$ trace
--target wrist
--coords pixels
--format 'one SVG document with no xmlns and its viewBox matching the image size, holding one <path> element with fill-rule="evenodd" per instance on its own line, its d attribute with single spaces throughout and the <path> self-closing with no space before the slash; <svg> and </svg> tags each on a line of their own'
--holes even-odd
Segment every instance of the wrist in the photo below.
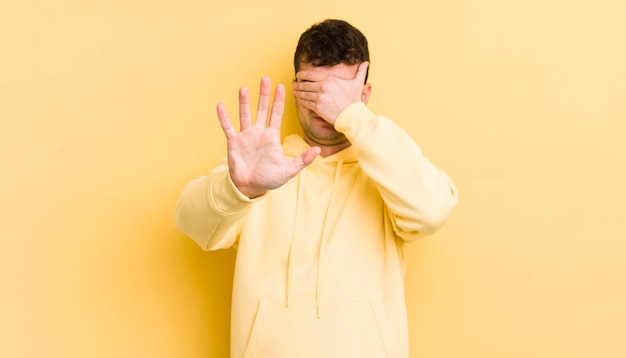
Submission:
<svg viewBox="0 0 626 358">
<path fill-rule="evenodd" d="M 335 121 L 334 126 L 336 130 L 346 135 L 349 139 L 354 138 L 359 135 L 371 131 L 376 119 L 376 115 L 366 107 L 365 103 L 361 102 L 355 102 L 343 110 L 338 116 Z"/>
<path fill-rule="evenodd" d="M 255 190 L 248 186 L 237 184 L 233 179 L 230 173 L 228 176 L 230 184 L 231 189 L 239 201 L 250 201 L 256 198 L 263 196 L 268 190 Z"/>
<path fill-rule="evenodd" d="M 268 190 L 261 190 L 249 187 L 245 187 L 245 186 L 240 187 L 236 185 L 237 189 L 241 192 L 240 193 L 244 195 L 250 199 L 254 199 L 262 196 L 266 194 Z"/>
</svg>

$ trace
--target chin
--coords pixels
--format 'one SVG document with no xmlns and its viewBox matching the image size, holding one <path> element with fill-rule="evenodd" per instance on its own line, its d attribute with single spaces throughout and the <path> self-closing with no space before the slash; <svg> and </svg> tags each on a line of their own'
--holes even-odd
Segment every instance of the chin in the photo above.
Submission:
<svg viewBox="0 0 626 358">
<path fill-rule="evenodd" d="M 340 136 L 327 137 L 329 136 L 315 136 L 313 137 L 309 136 L 309 139 L 313 142 L 319 145 L 326 146 L 335 146 L 343 144 L 347 142 L 348 141 L 346 137 L 342 135 L 338 135 Z"/>
</svg>

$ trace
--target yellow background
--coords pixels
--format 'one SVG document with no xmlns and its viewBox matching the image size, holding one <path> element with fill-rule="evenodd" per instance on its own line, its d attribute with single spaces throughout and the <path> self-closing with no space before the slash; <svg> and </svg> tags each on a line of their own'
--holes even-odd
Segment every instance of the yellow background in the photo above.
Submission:
<svg viewBox="0 0 626 358">
<path fill-rule="evenodd" d="M 232 251 L 205 253 L 171 227 L 171 212 L 182 186 L 193 177 L 206 173 L 225 153 L 225 142 L 215 114 L 215 104 L 223 100 L 235 118 L 238 86 L 248 85 L 255 96 L 260 76 L 267 75 L 291 88 L 293 50 L 299 34 L 315 21 L 333 17 L 346 19 L 361 29 L 370 40 L 372 56 L 370 79 L 373 86 L 370 108 L 404 126 L 432 160 L 456 181 L 461 200 L 449 224 L 437 234 L 411 245 L 406 285 L 410 327 L 411 358 L 493 357 L 520 358 L 616 358 L 626 356 L 626 248 L 623 224 L 626 210 L 626 2 L 620 0 L 525 0 L 321 1 L 75 0 L 39 1 L 27 0 L 0 4 L 0 357 L 227 357 L 229 304 L 234 255 Z M 284 133 L 298 130 L 290 102 Z"/>
</svg>

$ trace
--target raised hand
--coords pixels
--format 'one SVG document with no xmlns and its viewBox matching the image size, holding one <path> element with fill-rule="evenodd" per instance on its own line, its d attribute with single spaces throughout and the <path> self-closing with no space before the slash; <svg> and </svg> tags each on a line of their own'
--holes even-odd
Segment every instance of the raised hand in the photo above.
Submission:
<svg viewBox="0 0 626 358">
<path fill-rule="evenodd" d="M 320 147 L 310 148 L 297 158 L 292 159 L 285 157 L 280 141 L 280 128 L 284 110 L 285 90 L 284 85 L 278 85 L 275 91 L 274 100 L 270 110 L 271 83 L 269 78 L 265 77 L 261 79 L 258 107 L 255 123 L 253 125 L 250 110 L 248 88 L 242 87 L 239 92 L 239 106 L 240 132 L 235 132 L 223 104 L 217 104 L 217 112 L 220 123 L 227 139 L 228 162 L 230 175 L 233 182 L 242 193 L 250 198 L 261 196 L 269 190 L 276 189 L 284 184 L 301 170 L 310 164 L 320 152 Z"/>
<path fill-rule="evenodd" d="M 341 112 L 351 104 L 360 101 L 366 101 L 369 94 L 369 90 L 364 92 L 365 82 L 369 62 L 365 61 L 358 66 L 355 78 L 351 79 L 340 78 L 321 71 L 301 71 L 296 74 L 296 81 L 293 85 L 293 91 L 298 103 L 315 112 L 327 122 L 333 124 Z"/>
</svg>

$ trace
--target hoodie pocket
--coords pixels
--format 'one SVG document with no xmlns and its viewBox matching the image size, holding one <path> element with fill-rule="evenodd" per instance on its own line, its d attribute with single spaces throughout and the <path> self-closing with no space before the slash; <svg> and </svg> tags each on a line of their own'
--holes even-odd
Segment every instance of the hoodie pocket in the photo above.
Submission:
<svg viewBox="0 0 626 358">
<path fill-rule="evenodd" d="M 327 358 L 398 358 L 397 343 L 381 303 L 376 301 L 322 301 L 320 307 L 320 318 L 317 318 L 315 302 L 307 301 L 292 302 L 288 308 L 283 302 L 261 300 L 243 358 L 318 358 L 322 357 Z"/>
</svg>

